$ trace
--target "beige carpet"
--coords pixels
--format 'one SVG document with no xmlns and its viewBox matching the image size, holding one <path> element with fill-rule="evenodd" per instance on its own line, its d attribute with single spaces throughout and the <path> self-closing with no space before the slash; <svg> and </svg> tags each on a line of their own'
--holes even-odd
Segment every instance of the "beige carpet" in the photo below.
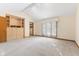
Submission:
<svg viewBox="0 0 79 59">
<path fill-rule="evenodd" d="M 30 37 L 32 38 L 27 38 L 19 40 L 8 41 L 10 42 L 0 44 L 0 55 L 7 56 L 12 56 L 10 55 L 15 56 L 66 56 L 64 55 L 69 56 L 69 55 L 72 56 L 79 55 L 79 49 L 74 42 L 62 40 L 55 39 L 43 37 Z"/>
</svg>

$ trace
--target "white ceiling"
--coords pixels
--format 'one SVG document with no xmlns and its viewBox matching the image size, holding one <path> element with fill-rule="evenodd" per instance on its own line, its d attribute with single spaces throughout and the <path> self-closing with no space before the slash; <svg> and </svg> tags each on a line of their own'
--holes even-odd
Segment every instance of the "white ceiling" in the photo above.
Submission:
<svg viewBox="0 0 79 59">
<path fill-rule="evenodd" d="M 31 17 L 35 20 L 38 20 L 51 17 L 62 16 L 68 16 L 75 15 L 76 11 L 76 5 L 78 4 L 70 3 L 0 3 L 0 15 L 6 11 L 9 10 L 7 11 L 20 12 L 20 11 L 26 13 L 28 12 L 30 16 L 33 16 Z"/>
<path fill-rule="evenodd" d="M 24 12 L 28 12 L 33 18 L 34 20 L 38 20 L 51 17 L 62 16 L 70 16 L 75 15 L 76 11 L 76 8 L 77 4 L 73 3 L 38 3 L 36 4 L 34 5 L 36 6 L 32 6 L 32 7 L 25 10 Z"/>
<path fill-rule="evenodd" d="M 5 12 L 7 11 L 18 12 L 22 10 L 30 4 L 31 3 L 24 4 L 26 3 L 0 3 L 0 15 L 1 15 Z"/>
</svg>

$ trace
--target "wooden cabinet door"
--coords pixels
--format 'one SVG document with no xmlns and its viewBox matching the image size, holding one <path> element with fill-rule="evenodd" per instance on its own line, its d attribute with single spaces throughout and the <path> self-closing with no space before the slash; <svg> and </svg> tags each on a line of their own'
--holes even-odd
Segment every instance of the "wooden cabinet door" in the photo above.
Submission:
<svg viewBox="0 0 79 59">
<path fill-rule="evenodd" d="M 7 30 L 7 39 L 8 41 L 17 39 L 16 36 L 17 29 L 13 27 L 14 28 L 8 27 Z"/>
<path fill-rule="evenodd" d="M 22 39 L 23 37 L 23 28 L 17 28 L 17 33 L 16 31 L 17 37 L 17 39 Z"/>
<path fill-rule="evenodd" d="M 6 18 L 2 17 L 0 17 L 0 42 L 5 42 L 6 40 L 6 26 L 7 28 Z"/>
</svg>

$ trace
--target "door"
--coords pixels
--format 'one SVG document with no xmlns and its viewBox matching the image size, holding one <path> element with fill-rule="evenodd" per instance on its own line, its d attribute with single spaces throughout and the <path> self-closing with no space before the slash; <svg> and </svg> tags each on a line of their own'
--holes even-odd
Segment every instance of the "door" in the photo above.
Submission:
<svg viewBox="0 0 79 59">
<path fill-rule="evenodd" d="M 46 33 L 47 35 L 45 36 L 51 37 L 52 31 L 52 29 L 51 22 L 47 22 L 49 23 L 46 23 Z"/>
<path fill-rule="evenodd" d="M 46 24 L 44 24 L 46 23 L 42 24 L 42 35 L 45 36 L 46 36 Z"/>
<path fill-rule="evenodd" d="M 30 22 L 30 36 L 33 36 L 34 34 L 34 23 L 32 22 Z"/>
<path fill-rule="evenodd" d="M 46 22 L 48 23 L 44 23 L 42 26 L 42 30 L 43 36 L 46 36 L 50 37 L 51 36 L 51 32 L 52 30 L 51 29 L 52 27 L 50 22 Z"/>
<path fill-rule="evenodd" d="M 8 27 L 7 30 L 7 39 L 8 41 L 11 40 L 17 39 L 16 38 L 17 33 L 16 35 L 17 30 L 16 27 Z"/>
<path fill-rule="evenodd" d="M 56 37 L 57 33 L 56 34 L 57 28 L 57 23 L 56 22 L 52 22 L 52 37 Z"/>
<path fill-rule="evenodd" d="M 57 33 L 56 34 L 57 30 L 57 23 L 55 22 L 46 22 L 42 24 L 42 32 L 43 36 L 54 37 L 56 37 Z"/>
<path fill-rule="evenodd" d="M 22 39 L 23 37 L 23 28 L 16 28 L 17 32 L 16 30 L 16 39 Z"/>
<path fill-rule="evenodd" d="M 7 25 L 6 20 L 4 17 L 0 17 L 0 42 L 5 42 L 6 40 L 6 29 Z"/>
</svg>

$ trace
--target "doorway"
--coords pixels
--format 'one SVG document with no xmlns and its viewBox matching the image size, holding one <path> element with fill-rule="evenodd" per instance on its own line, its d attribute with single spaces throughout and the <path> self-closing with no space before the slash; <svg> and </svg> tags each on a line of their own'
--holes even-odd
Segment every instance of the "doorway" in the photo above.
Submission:
<svg viewBox="0 0 79 59">
<path fill-rule="evenodd" d="M 34 23 L 32 22 L 30 22 L 30 36 L 33 36 L 34 34 Z"/>
</svg>

